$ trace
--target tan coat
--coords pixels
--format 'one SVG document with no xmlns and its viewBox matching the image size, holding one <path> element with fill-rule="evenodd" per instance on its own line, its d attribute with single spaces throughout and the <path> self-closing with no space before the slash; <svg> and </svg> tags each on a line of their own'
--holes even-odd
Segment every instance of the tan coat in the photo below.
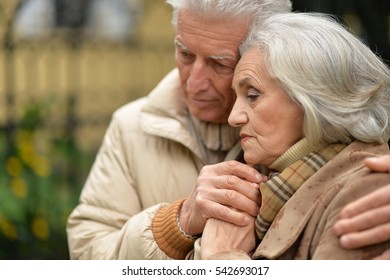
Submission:
<svg viewBox="0 0 390 280">
<path fill-rule="evenodd" d="M 333 232 L 332 227 L 337 220 L 340 209 L 347 204 L 385 185 L 390 183 L 390 173 L 371 173 L 368 168 L 363 166 L 362 160 L 368 156 L 389 154 L 388 144 L 384 144 L 379 146 L 371 145 L 359 142 L 355 142 L 350 145 L 308 180 L 293 196 L 278 215 L 260 246 L 257 249 L 253 257 L 257 258 L 280 259 L 370 259 L 382 253 L 386 248 L 390 248 L 390 242 L 357 250 L 344 250 L 338 244 L 338 238 Z"/>
<path fill-rule="evenodd" d="M 363 159 L 369 156 L 389 154 L 388 144 L 374 145 L 358 142 L 354 142 L 348 146 L 303 184 L 279 212 L 264 238 L 253 254 L 252 259 L 298 259 L 302 260 L 313 259 L 371 259 L 377 256 L 390 247 L 390 241 L 377 245 L 355 250 L 344 250 L 338 244 L 338 238 L 333 232 L 332 227 L 337 220 L 341 208 L 347 204 L 385 185 L 390 183 L 390 173 L 373 173 L 363 165 Z M 249 259 L 248 255 L 238 252 L 216 254 L 217 259 Z M 195 250 L 195 256 L 199 256 L 200 247 L 196 243 Z"/>
<path fill-rule="evenodd" d="M 155 214 L 161 207 L 178 199 L 187 196 L 195 185 L 196 179 L 204 162 L 199 144 L 188 130 L 185 107 L 181 97 L 177 70 L 175 69 L 153 90 L 149 96 L 130 103 L 115 112 L 91 171 L 81 194 L 80 203 L 71 214 L 68 220 L 67 229 L 70 255 L 72 259 L 165 259 L 169 258 L 156 246 L 151 230 L 151 222 Z M 239 145 L 235 145 L 228 157 L 233 159 L 237 154 Z M 238 139 L 238 132 L 231 130 L 235 144 Z M 209 137 L 213 141 L 219 137 Z"/>
</svg>

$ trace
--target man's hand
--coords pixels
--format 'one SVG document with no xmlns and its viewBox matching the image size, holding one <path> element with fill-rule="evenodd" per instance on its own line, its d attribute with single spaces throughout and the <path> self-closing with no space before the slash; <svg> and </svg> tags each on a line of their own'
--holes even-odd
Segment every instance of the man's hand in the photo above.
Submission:
<svg viewBox="0 0 390 280">
<path fill-rule="evenodd" d="M 255 233 L 255 218 L 248 216 L 248 219 L 252 221 L 248 225 L 241 227 L 216 219 L 211 218 L 207 221 L 201 240 L 201 259 L 213 259 L 221 253 L 228 254 L 223 257 L 225 258 L 229 258 L 229 253 L 239 252 L 242 254 L 246 253 L 247 254 L 254 250 L 256 244 Z"/>
<path fill-rule="evenodd" d="M 235 225 L 242 226 L 247 225 L 252 222 L 249 216 L 256 217 L 259 210 L 260 199 L 259 184 L 264 179 L 260 173 L 253 168 L 237 161 L 229 161 L 203 167 L 197 180 L 197 185 L 183 204 L 179 216 L 179 223 L 183 230 L 188 234 L 193 235 L 197 235 L 202 233 L 206 223 L 209 218 L 215 218 Z"/>
<path fill-rule="evenodd" d="M 340 219 L 334 226 L 334 230 L 337 235 L 340 236 L 340 245 L 345 248 L 348 249 L 360 248 L 369 245 L 381 243 L 390 239 L 390 181 L 388 185 L 374 192 L 344 207 L 340 214 Z M 390 172 L 390 156 L 384 156 L 376 158 L 367 158 L 365 161 L 366 166 L 372 170 L 378 172 Z"/>
<path fill-rule="evenodd" d="M 375 157 L 365 159 L 365 165 L 373 171 L 378 172 L 383 172 L 390 173 L 390 155 L 385 155 L 387 156 Z"/>
</svg>

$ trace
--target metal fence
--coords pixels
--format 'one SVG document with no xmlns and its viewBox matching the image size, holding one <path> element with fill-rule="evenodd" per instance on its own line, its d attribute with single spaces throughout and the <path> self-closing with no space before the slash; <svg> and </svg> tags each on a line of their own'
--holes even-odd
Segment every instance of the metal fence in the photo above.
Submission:
<svg viewBox="0 0 390 280">
<path fill-rule="evenodd" d="M 142 0 L 142 10 L 134 30 L 124 39 L 91 36 L 80 24 L 84 21 L 77 20 L 70 24 L 64 24 L 66 17 L 61 17 L 61 25 L 34 36 L 21 36 L 16 23 L 22 2 L 14 0 L 0 0 L 0 249 L 0 259 L 68 259 L 68 254 L 65 229 L 66 219 L 77 202 L 80 191 L 114 110 L 133 99 L 146 95 L 174 65 L 173 48 L 173 30 L 170 23 L 170 10 L 163 1 Z M 73 10 L 65 5 L 68 0 L 44 0 L 61 4 L 60 8 Z M 101 0 L 109 4 L 114 1 Z M 86 3 L 92 1 L 76 0 Z"/>
<path fill-rule="evenodd" d="M 169 8 L 164 5 L 164 1 L 144 1 L 142 19 L 138 23 L 137 29 L 130 38 L 122 41 L 112 41 L 86 37 L 82 28 L 71 29 L 57 28 L 48 35 L 35 38 L 19 38 L 15 31 L 14 22 L 17 5 L 10 4 L 11 1 L 0 3 L 3 29 L 0 48 L 0 124 L 11 136 L 13 129 L 17 127 L 28 107 L 34 104 L 41 107 L 45 114 L 44 125 L 51 133 L 58 134 L 64 131 L 71 134 L 81 146 L 91 150 L 96 150 L 112 113 L 118 107 L 136 98 L 147 94 L 163 75 L 173 67 L 173 58 L 172 29 L 170 25 Z"/>
</svg>

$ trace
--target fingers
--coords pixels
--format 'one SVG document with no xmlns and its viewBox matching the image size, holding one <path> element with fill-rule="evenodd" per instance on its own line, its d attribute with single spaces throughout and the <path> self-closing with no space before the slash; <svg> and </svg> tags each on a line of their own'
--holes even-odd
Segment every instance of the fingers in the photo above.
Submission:
<svg viewBox="0 0 390 280">
<path fill-rule="evenodd" d="M 228 207 L 225 207 L 217 203 L 210 208 L 211 213 L 210 213 L 212 218 L 238 226 L 243 227 L 241 226 L 246 226 L 253 222 L 253 216 L 252 218 L 247 214 Z"/>
<path fill-rule="evenodd" d="M 225 205 L 231 208 L 237 209 L 237 210 L 245 212 L 253 217 L 257 216 L 259 210 L 260 198 L 260 192 L 257 190 L 255 190 L 256 193 L 251 197 L 246 196 L 234 190 L 227 190 L 223 189 L 218 191 L 218 194 L 222 194 L 216 198 L 217 202 L 219 198 L 224 198 L 220 202 L 221 205 Z"/>
<path fill-rule="evenodd" d="M 251 219 L 246 213 L 235 210 L 229 207 L 213 201 L 207 198 L 202 199 L 198 195 L 195 199 L 191 200 L 188 199 L 184 202 L 179 215 L 179 222 L 181 227 L 187 234 L 192 235 L 197 235 L 203 232 L 206 222 L 211 218 L 213 218 L 233 224 L 237 226 L 245 226 L 251 224 Z"/>
<path fill-rule="evenodd" d="M 390 172 L 390 155 L 385 155 L 387 156 L 376 157 L 366 158 L 364 162 L 367 167 L 376 172 Z"/>
<path fill-rule="evenodd" d="M 355 216 L 359 214 L 379 207 L 385 205 L 390 204 L 390 185 L 381 188 L 351 203 L 344 207 L 340 213 L 340 219 L 349 218 Z"/>
<path fill-rule="evenodd" d="M 219 177 L 207 178 L 199 178 L 198 183 L 197 194 L 195 198 L 195 204 L 200 207 L 205 208 L 207 203 L 210 201 L 221 205 L 225 207 L 232 208 L 245 212 L 252 216 L 256 216 L 258 212 L 261 198 L 258 184 L 255 185 L 239 178 L 232 176 L 217 176 Z M 219 215 L 217 218 L 222 219 Z"/>
<path fill-rule="evenodd" d="M 226 161 L 228 162 L 223 162 L 215 165 L 211 165 L 203 167 L 201 171 L 201 175 L 230 175 L 238 177 L 246 180 L 253 183 L 259 183 L 266 179 L 255 169 L 245 164 L 241 163 L 237 161 Z"/>
<path fill-rule="evenodd" d="M 193 208 L 203 211 L 205 219 L 212 217 L 237 224 L 237 217 L 241 216 L 230 208 L 233 208 L 246 213 L 254 217 L 258 214 L 259 209 L 260 193 L 258 189 L 251 189 L 255 193 L 250 197 L 242 194 L 235 189 L 213 188 L 205 186 L 200 186 L 197 190 L 197 195 L 193 199 Z M 229 220 L 234 218 L 234 221 Z"/>
<path fill-rule="evenodd" d="M 259 184 L 265 177 L 263 178 L 260 173 L 253 168 L 244 164 L 234 161 L 228 161 L 217 165 L 205 166 L 201 171 L 200 175 L 197 180 L 197 186 L 200 192 L 202 187 L 205 188 L 205 192 L 209 189 L 232 190 L 239 193 L 237 195 L 241 202 L 246 202 L 239 198 L 242 198 L 240 194 L 244 196 L 258 204 L 260 203 L 259 198 L 260 198 L 259 191 Z M 228 192 L 221 192 L 215 196 L 217 202 L 230 206 L 236 207 L 238 203 L 234 200 L 238 197 L 232 192 Z M 241 210 L 240 208 L 236 208 Z"/>
<path fill-rule="evenodd" d="M 359 248 L 370 245 L 377 244 L 384 242 L 388 240 L 390 235 L 390 223 L 389 223 L 364 231 L 351 233 L 341 236 L 340 240 L 340 244 L 343 248 L 348 249 L 354 249 Z"/>
<path fill-rule="evenodd" d="M 334 226 L 334 232 L 339 236 L 354 232 L 360 232 L 367 229 L 377 227 L 383 224 L 388 223 L 390 227 L 390 205 L 386 205 L 381 207 L 373 209 L 352 217 L 348 218 L 342 219 L 336 222 Z M 373 243 L 376 243 L 375 236 L 372 236 Z M 390 236 L 388 234 L 387 240 Z"/>
<path fill-rule="evenodd" d="M 356 201 L 351 203 L 344 207 L 340 213 L 340 220 L 336 222 L 333 228 L 336 235 L 340 236 L 340 245 L 346 249 L 353 249 L 380 243 L 389 240 L 390 236 L 390 185 L 387 185 L 361 198 Z M 375 172 L 390 172 L 390 155 L 378 157 L 366 158 L 364 162 L 366 166 Z M 390 250 L 389 250 L 377 258 L 382 259 L 390 258 Z"/>
<path fill-rule="evenodd" d="M 235 176 L 229 175 L 223 175 L 225 176 L 212 177 L 208 178 L 202 177 L 198 179 L 197 183 L 199 192 L 214 191 L 214 198 L 219 199 L 223 199 L 219 201 L 221 203 L 226 202 L 226 205 L 231 205 L 231 202 L 235 203 L 235 199 L 239 199 L 243 196 L 251 200 L 257 204 L 259 203 L 260 192 L 259 191 L 259 184 L 255 183 L 251 183 Z"/>
<path fill-rule="evenodd" d="M 252 167 L 236 161 L 231 161 L 203 167 L 197 180 L 195 187 L 181 207 L 179 217 L 179 222 L 182 228 L 190 235 L 198 234 L 203 231 L 206 221 L 210 218 L 215 218 L 235 225 L 242 226 L 248 224 L 248 220 L 244 214 L 246 213 L 251 216 L 255 217 L 259 210 L 260 199 L 259 184 L 263 179 L 259 172 Z M 232 210 L 235 209 L 240 211 Z"/>
</svg>

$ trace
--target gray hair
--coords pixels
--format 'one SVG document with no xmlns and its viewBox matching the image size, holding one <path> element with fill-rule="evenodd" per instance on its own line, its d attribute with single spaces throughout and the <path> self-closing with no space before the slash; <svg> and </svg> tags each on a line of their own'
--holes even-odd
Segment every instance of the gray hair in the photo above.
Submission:
<svg viewBox="0 0 390 280">
<path fill-rule="evenodd" d="M 265 53 L 269 73 L 279 81 L 290 97 L 304 109 L 304 133 L 311 144 L 318 145 L 324 142 L 329 143 L 349 143 L 355 139 L 368 143 L 375 142 L 383 143 L 389 139 L 390 133 L 389 121 L 390 107 L 390 71 L 383 61 L 370 50 L 364 43 L 335 20 L 327 15 L 316 13 L 288 13 L 271 16 L 251 30 L 240 48 L 241 54 L 249 49 L 256 48 Z"/>
<path fill-rule="evenodd" d="M 290 12 L 292 8 L 291 0 L 166 0 L 166 2 L 172 6 L 173 10 L 172 19 L 172 23 L 175 28 L 177 27 L 178 17 L 179 11 L 182 9 L 186 9 L 202 15 L 203 17 L 221 18 L 225 19 L 229 17 L 247 19 L 253 19 L 252 22 L 253 22 L 273 13 Z"/>
</svg>

